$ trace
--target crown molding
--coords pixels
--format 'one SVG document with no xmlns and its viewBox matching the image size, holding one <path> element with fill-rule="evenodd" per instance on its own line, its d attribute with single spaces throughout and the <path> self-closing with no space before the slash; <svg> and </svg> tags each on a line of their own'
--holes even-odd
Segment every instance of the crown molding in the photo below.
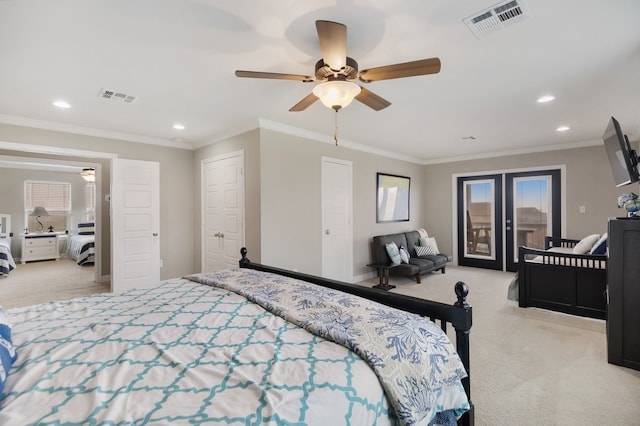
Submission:
<svg viewBox="0 0 640 426">
<path fill-rule="evenodd" d="M 155 138 L 144 136 L 100 129 L 91 128 L 67 124 L 11 115 L 0 114 L 0 122 L 5 124 L 49 130 L 82 135 L 111 139 L 147 144 L 163 146 L 173 148 L 193 150 L 193 145 L 189 143 L 159 138 Z"/>
</svg>

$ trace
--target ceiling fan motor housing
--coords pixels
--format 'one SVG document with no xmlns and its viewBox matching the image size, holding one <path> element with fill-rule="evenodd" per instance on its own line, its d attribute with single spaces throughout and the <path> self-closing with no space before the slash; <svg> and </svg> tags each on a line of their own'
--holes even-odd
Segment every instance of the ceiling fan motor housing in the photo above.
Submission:
<svg viewBox="0 0 640 426">
<path fill-rule="evenodd" d="M 321 59 L 316 63 L 315 68 L 315 76 L 317 80 L 322 81 L 329 80 L 330 78 L 341 77 L 348 80 L 356 79 L 358 74 L 358 63 L 354 59 L 350 57 L 346 57 L 346 66 L 342 69 L 338 70 L 334 70 Z"/>
</svg>

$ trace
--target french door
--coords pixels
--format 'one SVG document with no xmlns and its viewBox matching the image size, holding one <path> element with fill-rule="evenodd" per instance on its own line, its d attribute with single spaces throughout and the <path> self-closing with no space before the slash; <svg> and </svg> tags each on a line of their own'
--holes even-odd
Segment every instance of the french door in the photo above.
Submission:
<svg viewBox="0 0 640 426">
<path fill-rule="evenodd" d="M 544 249 L 544 236 L 561 236 L 561 179 L 560 170 L 553 170 L 510 173 L 505 175 L 506 199 L 505 229 L 506 233 L 506 270 L 511 271 L 516 271 L 518 262 L 518 246 L 526 246 L 531 248 Z"/>
<path fill-rule="evenodd" d="M 490 175 L 458 178 L 457 188 L 458 200 L 458 265 L 503 270 L 502 235 L 502 175 L 497 175 Z"/>
<path fill-rule="evenodd" d="M 517 271 L 518 246 L 523 246 L 544 249 L 544 237 L 548 235 L 561 236 L 561 174 L 560 169 L 518 172 L 457 178 L 458 260 L 459 265 L 501 270 Z"/>
</svg>

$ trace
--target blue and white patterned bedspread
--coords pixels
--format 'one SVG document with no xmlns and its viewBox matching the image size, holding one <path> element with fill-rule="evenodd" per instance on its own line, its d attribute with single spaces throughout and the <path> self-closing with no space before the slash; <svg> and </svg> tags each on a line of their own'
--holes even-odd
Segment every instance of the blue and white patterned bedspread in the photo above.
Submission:
<svg viewBox="0 0 640 426">
<path fill-rule="evenodd" d="M 181 279 L 166 281 L 155 288 L 131 291 L 118 295 L 106 294 L 9 310 L 18 357 L 9 374 L 0 406 L 0 425 L 57 424 L 79 425 L 92 424 L 235 424 L 386 425 L 394 422 L 387 400 L 375 374 L 361 358 L 344 347 L 314 335 L 269 312 L 235 293 Z"/>
<path fill-rule="evenodd" d="M 437 419 L 439 425 L 443 420 L 455 424 L 455 419 L 469 409 L 469 404 L 460 380 L 466 376 L 466 371 L 452 344 L 442 330 L 432 322 L 417 315 L 389 307 L 358 297 L 302 281 L 264 272 L 244 269 L 233 269 L 213 273 L 192 275 L 185 278 L 233 291 L 244 296 L 268 310 L 317 335 L 345 346 L 364 358 L 377 374 L 400 423 L 405 425 L 428 424 Z M 441 411 L 448 414 L 435 418 Z"/>
</svg>

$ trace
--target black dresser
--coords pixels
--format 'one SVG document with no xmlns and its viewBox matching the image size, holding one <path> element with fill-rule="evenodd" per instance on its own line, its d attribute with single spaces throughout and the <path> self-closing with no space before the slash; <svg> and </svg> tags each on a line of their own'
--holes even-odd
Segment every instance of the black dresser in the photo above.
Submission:
<svg viewBox="0 0 640 426">
<path fill-rule="evenodd" d="M 607 313 L 607 332 L 608 362 L 614 364 L 640 370 L 640 219 L 626 219 L 610 219 L 608 229 L 609 257 L 607 267 L 607 288 L 608 292 Z"/>
</svg>

